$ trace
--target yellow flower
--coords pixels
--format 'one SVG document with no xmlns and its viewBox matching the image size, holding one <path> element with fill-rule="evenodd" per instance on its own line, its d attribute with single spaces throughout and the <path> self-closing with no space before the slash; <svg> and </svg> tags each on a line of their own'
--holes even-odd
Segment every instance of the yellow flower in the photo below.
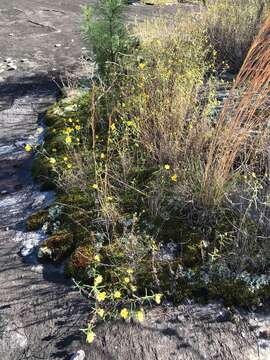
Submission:
<svg viewBox="0 0 270 360">
<path fill-rule="evenodd" d="M 64 156 L 63 159 L 64 161 L 68 161 L 68 157 Z"/>
<path fill-rule="evenodd" d="M 155 298 L 155 302 L 158 304 L 162 303 L 161 302 L 161 300 L 162 294 L 156 294 L 154 300 Z"/>
<path fill-rule="evenodd" d="M 72 164 L 70 163 L 68 163 L 67 166 L 68 169 L 71 169 L 72 168 Z"/>
<path fill-rule="evenodd" d="M 136 317 L 139 322 L 142 322 L 144 319 L 144 312 L 142 308 L 141 310 L 140 310 L 136 313 Z"/>
<path fill-rule="evenodd" d="M 170 165 L 169 164 L 165 164 L 164 167 L 165 170 L 169 170 L 170 169 Z"/>
<path fill-rule="evenodd" d="M 56 159 L 52 157 L 49 159 L 50 164 L 54 165 L 56 163 Z"/>
<path fill-rule="evenodd" d="M 132 292 L 136 292 L 137 291 L 137 287 L 133 285 L 130 286 Z"/>
<path fill-rule="evenodd" d="M 252 172 L 251 175 L 253 178 L 256 178 L 256 173 L 254 172 Z"/>
<path fill-rule="evenodd" d="M 128 127 L 129 126 L 133 126 L 134 124 L 134 122 L 130 120 L 128 121 L 127 122 Z"/>
<path fill-rule="evenodd" d="M 171 180 L 175 182 L 177 181 L 177 175 L 175 174 L 171 176 Z"/>
<path fill-rule="evenodd" d="M 104 317 L 105 311 L 104 309 L 100 308 L 98 310 L 97 308 L 97 313 L 102 319 Z"/>
<path fill-rule="evenodd" d="M 151 244 L 152 250 L 154 251 L 158 250 L 158 247 L 155 241 L 153 240 Z"/>
<path fill-rule="evenodd" d="M 100 262 L 101 260 L 100 255 L 95 255 L 94 258 L 95 261 Z"/>
<path fill-rule="evenodd" d="M 95 278 L 94 282 L 95 286 L 100 284 L 101 282 L 102 284 L 103 278 L 101 275 L 99 275 Z"/>
<path fill-rule="evenodd" d="M 129 314 L 128 310 L 125 308 L 123 308 L 120 313 L 120 315 L 123 319 L 127 319 L 129 315 Z"/>
<path fill-rule="evenodd" d="M 139 67 L 142 71 L 145 67 L 145 63 L 140 63 L 139 66 Z"/>
<path fill-rule="evenodd" d="M 70 144 L 72 141 L 72 140 L 71 136 L 67 136 L 65 140 L 66 144 Z"/>
<path fill-rule="evenodd" d="M 96 184 L 92 184 L 91 188 L 92 187 L 95 191 L 96 190 L 98 189 L 98 185 Z"/>
<path fill-rule="evenodd" d="M 100 158 L 103 159 L 105 158 L 105 154 L 103 153 L 101 153 Z"/>
<path fill-rule="evenodd" d="M 106 292 L 98 292 L 96 296 L 97 301 L 99 301 L 100 302 L 105 300 L 106 298 Z"/>
<path fill-rule="evenodd" d="M 111 126 L 111 130 L 114 131 L 116 130 L 116 126 L 115 123 L 112 123 Z"/>
<path fill-rule="evenodd" d="M 75 125 L 75 129 L 78 131 L 82 130 L 81 129 L 81 126 L 79 125 Z"/>
<path fill-rule="evenodd" d="M 74 129 L 70 127 L 67 127 L 66 129 L 66 133 L 69 134 L 74 131 Z"/>
<path fill-rule="evenodd" d="M 128 268 L 127 271 L 128 274 L 133 274 L 134 272 L 135 271 L 131 268 Z"/>
<path fill-rule="evenodd" d="M 37 128 L 37 133 L 40 134 L 43 132 L 43 128 L 42 127 L 38 127 L 40 128 Z"/>
<path fill-rule="evenodd" d="M 91 330 L 87 332 L 87 341 L 88 343 L 92 343 L 93 342 L 96 335 L 95 334 L 92 330 Z"/>
<path fill-rule="evenodd" d="M 108 201 L 112 201 L 113 199 L 113 197 L 109 196 L 107 198 Z"/>
<path fill-rule="evenodd" d="M 121 298 L 121 292 L 117 290 L 113 293 L 115 294 L 113 295 L 115 299 L 117 299 Z"/>
<path fill-rule="evenodd" d="M 72 123 L 73 121 L 71 117 L 70 119 L 69 117 L 68 122 Z"/>
<path fill-rule="evenodd" d="M 25 151 L 30 152 L 32 150 L 32 146 L 30 144 L 26 144 L 25 149 Z"/>
<path fill-rule="evenodd" d="M 125 277 L 124 280 L 124 281 L 127 285 L 130 281 L 130 278 L 129 277 Z"/>
</svg>

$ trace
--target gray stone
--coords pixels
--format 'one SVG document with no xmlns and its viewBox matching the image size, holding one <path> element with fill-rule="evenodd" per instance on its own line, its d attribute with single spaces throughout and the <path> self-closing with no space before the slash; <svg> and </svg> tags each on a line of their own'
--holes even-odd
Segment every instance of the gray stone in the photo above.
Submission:
<svg viewBox="0 0 270 360">
<path fill-rule="evenodd" d="M 13 64 L 14 63 L 10 63 L 7 65 L 7 69 L 8 71 L 17 70 L 17 65 Z"/>
<path fill-rule="evenodd" d="M 259 347 L 263 349 L 265 349 L 269 348 L 270 344 L 270 341 L 268 340 L 263 339 L 259 339 L 258 344 Z"/>
<path fill-rule="evenodd" d="M 85 358 L 85 352 L 82 350 L 80 350 L 78 351 L 71 356 L 70 360 L 84 360 Z"/>
</svg>

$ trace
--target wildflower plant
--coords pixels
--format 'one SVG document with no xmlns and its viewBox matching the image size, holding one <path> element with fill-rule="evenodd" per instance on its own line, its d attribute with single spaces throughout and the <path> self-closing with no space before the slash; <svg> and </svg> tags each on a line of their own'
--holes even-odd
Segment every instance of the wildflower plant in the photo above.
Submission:
<svg viewBox="0 0 270 360">
<path fill-rule="evenodd" d="M 157 294 L 148 295 L 147 290 L 143 296 L 138 290 L 139 287 L 136 286 L 136 274 L 132 268 L 124 268 L 121 266 L 114 266 L 106 270 L 107 276 L 110 276 L 111 281 L 105 280 L 99 271 L 104 274 L 104 266 L 106 269 L 106 264 L 103 264 L 102 261 L 96 261 L 89 269 L 88 276 L 93 279 L 92 285 L 86 285 L 75 281 L 76 286 L 80 291 L 85 293 L 89 298 L 94 300 L 94 305 L 91 312 L 91 318 L 87 328 L 81 329 L 86 335 L 87 342 L 90 343 L 94 341 L 95 335 L 94 329 L 98 322 L 102 321 L 106 321 L 114 319 L 132 320 L 139 322 L 143 322 L 145 315 L 143 305 L 154 303 L 159 304 L 161 303 L 162 295 L 157 293 Z"/>
</svg>

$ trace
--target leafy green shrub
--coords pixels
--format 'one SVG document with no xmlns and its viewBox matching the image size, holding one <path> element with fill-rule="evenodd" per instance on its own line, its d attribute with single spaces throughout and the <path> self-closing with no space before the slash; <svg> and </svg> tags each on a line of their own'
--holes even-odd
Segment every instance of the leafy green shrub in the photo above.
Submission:
<svg viewBox="0 0 270 360">
<path fill-rule="evenodd" d="M 98 66 L 99 74 L 104 76 L 111 66 L 107 63 L 117 63 L 120 57 L 130 53 L 133 42 L 128 32 L 123 20 L 123 12 L 125 9 L 125 2 L 122 0 L 100 0 L 95 7 L 86 6 L 84 10 L 84 20 L 82 28 L 82 35 Z"/>
</svg>

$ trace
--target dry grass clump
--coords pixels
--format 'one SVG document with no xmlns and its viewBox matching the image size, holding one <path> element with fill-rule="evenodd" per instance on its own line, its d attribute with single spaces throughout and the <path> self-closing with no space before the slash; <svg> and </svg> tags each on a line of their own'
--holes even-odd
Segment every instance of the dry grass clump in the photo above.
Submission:
<svg viewBox="0 0 270 360">
<path fill-rule="evenodd" d="M 249 49 L 260 27 L 261 23 L 269 9 L 269 3 L 264 0 L 207 0 L 207 10 L 205 13 L 205 21 L 208 33 L 209 40 L 216 50 L 218 54 L 218 58 L 219 62 L 225 61 L 229 66 L 231 71 L 237 72 L 240 68 Z"/>
<path fill-rule="evenodd" d="M 199 17 L 186 17 L 185 22 L 181 21 L 181 17 L 176 17 L 174 21 L 160 20 L 146 22 L 143 27 L 141 23 L 135 30 L 141 41 L 139 72 L 136 76 L 137 80 L 138 93 L 137 97 L 132 96 L 131 101 L 135 106 L 135 119 L 139 134 L 139 141 L 147 156 L 148 161 L 153 166 L 162 167 L 167 163 L 170 167 L 171 174 L 179 179 L 173 187 L 182 187 L 175 191 L 190 198 L 199 196 L 205 153 L 201 150 L 207 148 L 213 129 L 212 115 L 217 104 L 215 93 L 215 83 L 214 54 L 211 48 L 207 44 L 207 36 Z"/>
<path fill-rule="evenodd" d="M 211 191 L 215 188 L 224 188 L 224 184 L 242 175 L 242 181 L 238 186 L 237 206 L 241 214 L 241 219 L 236 229 L 237 233 L 234 246 L 235 255 L 242 260 L 237 265 L 245 267 L 247 260 L 256 268 L 264 269 L 269 259 L 267 240 L 270 234 L 269 229 L 269 151 L 270 135 L 269 131 L 270 109 L 269 97 L 270 81 L 270 18 L 269 15 L 252 45 L 235 81 L 228 99 L 218 120 L 216 132 L 210 147 L 204 176 L 205 188 Z M 254 219 L 256 224 L 251 224 Z"/>
<path fill-rule="evenodd" d="M 225 104 L 218 120 L 216 129 L 209 150 L 206 168 L 204 176 L 205 188 L 211 190 L 216 187 L 222 188 L 232 175 L 232 171 L 237 172 L 244 171 L 244 168 L 248 167 L 255 171 L 261 172 L 262 169 L 258 169 L 258 156 L 260 153 L 260 161 L 265 155 L 268 147 L 269 133 L 268 125 L 270 113 L 269 100 L 270 62 L 269 61 L 270 51 L 269 47 L 270 41 L 269 37 L 270 19 L 269 16 L 255 40 L 235 81 L 228 99 Z M 264 163 L 264 171 L 267 171 L 268 164 Z"/>
</svg>

